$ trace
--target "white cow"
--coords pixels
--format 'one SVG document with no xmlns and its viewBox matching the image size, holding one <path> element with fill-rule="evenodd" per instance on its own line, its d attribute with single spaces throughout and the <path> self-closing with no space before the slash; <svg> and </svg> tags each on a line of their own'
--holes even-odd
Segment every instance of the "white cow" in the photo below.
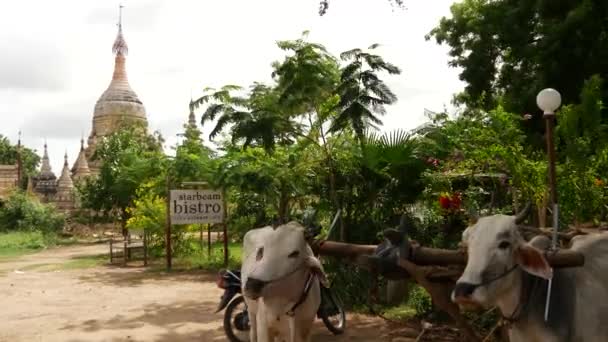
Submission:
<svg viewBox="0 0 608 342">
<path fill-rule="evenodd" d="M 318 259 L 314 255 L 304 236 L 305 228 L 294 221 L 273 229 L 269 226 L 249 231 L 244 238 L 242 274 L 242 284 L 251 324 L 250 338 L 251 342 L 273 342 L 277 341 L 298 342 L 310 342 L 311 329 L 320 303 L 320 282 L 326 281 L 323 269 Z"/>
<path fill-rule="evenodd" d="M 596 234 L 578 237 L 573 240 L 571 249 L 584 254 L 585 262 L 583 267 L 552 270 L 541 250 L 550 245 L 545 236 L 539 236 L 527 243 L 518 231 L 516 216 L 496 215 L 482 218 L 463 233 L 463 241 L 468 245 L 468 261 L 463 274 L 457 282 L 452 295 L 453 300 L 462 304 L 480 304 L 486 307 L 498 307 L 504 318 L 512 322 L 510 337 L 511 342 L 608 342 L 608 301 L 608 233 Z M 547 284 L 551 277 L 552 283 L 548 322 L 544 319 Z"/>
</svg>

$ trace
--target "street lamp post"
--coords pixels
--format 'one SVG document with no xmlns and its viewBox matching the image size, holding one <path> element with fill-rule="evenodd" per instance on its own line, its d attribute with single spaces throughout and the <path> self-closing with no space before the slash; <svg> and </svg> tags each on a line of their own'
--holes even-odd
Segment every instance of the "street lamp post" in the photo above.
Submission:
<svg viewBox="0 0 608 342">
<path fill-rule="evenodd" d="M 553 134 L 554 128 L 555 112 L 561 104 L 561 96 L 559 92 L 551 88 L 547 88 L 539 92 L 536 99 L 538 107 L 544 112 L 543 116 L 546 122 L 546 140 L 549 168 L 549 184 L 551 193 L 551 197 L 553 224 L 552 247 L 554 251 L 557 247 L 557 233 L 559 222 L 559 209 L 557 199 L 556 172 L 556 162 L 554 141 Z M 549 306 L 550 300 L 552 283 L 552 279 L 549 279 L 545 311 L 545 321 L 549 320 L 548 319 Z"/>
<path fill-rule="evenodd" d="M 554 89 L 548 88 L 541 91 L 537 96 L 537 103 L 539 107 L 544 113 L 544 118 L 546 122 L 546 141 L 549 166 L 549 185 L 551 193 L 551 201 L 553 216 L 553 247 L 555 248 L 557 244 L 558 214 L 557 189 L 556 182 L 556 159 L 553 133 L 554 129 L 555 110 L 561 105 L 561 94 Z"/>
</svg>

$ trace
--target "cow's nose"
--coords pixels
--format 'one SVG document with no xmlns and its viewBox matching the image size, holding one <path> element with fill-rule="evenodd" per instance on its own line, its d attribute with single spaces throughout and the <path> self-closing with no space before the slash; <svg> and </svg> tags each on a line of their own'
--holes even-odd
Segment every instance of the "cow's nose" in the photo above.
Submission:
<svg viewBox="0 0 608 342">
<path fill-rule="evenodd" d="M 471 296 L 475 290 L 477 286 L 476 285 L 464 282 L 461 282 L 456 284 L 453 291 L 453 297 L 456 298 L 467 298 Z"/>
<path fill-rule="evenodd" d="M 248 278 L 246 283 L 245 286 L 245 290 L 253 293 L 257 293 L 261 292 L 261 291 L 266 284 L 267 283 L 263 281 L 258 279 L 252 278 Z"/>
</svg>

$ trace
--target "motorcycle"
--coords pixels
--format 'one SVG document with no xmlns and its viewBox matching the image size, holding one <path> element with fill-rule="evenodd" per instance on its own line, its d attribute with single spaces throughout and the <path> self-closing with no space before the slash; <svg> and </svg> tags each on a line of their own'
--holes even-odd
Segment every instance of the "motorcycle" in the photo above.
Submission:
<svg viewBox="0 0 608 342">
<path fill-rule="evenodd" d="M 216 313 L 225 309 L 223 321 L 223 328 L 230 342 L 245 342 L 249 341 L 249 335 L 250 325 L 246 303 L 242 294 L 241 272 L 236 270 L 221 270 L 218 276 L 217 287 L 224 290 Z M 336 335 L 344 333 L 346 325 L 346 315 L 340 298 L 328 287 L 321 285 L 321 303 L 317 312 L 317 317 L 321 319 L 329 331 Z M 319 233 L 321 227 L 315 226 L 307 225 L 308 231 L 307 237 L 309 241 Z M 340 213 L 339 211 L 334 218 L 329 231 L 331 231 L 335 225 Z"/>
</svg>

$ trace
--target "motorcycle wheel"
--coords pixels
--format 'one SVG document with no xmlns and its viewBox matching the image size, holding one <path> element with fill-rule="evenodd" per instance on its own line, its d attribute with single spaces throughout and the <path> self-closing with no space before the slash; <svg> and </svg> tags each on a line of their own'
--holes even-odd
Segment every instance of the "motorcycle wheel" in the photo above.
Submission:
<svg viewBox="0 0 608 342">
<path fill-rule="evenodd" d="M 322 298 L 322 309 L 320 312 L 320 316 L 325 326 L 335 335 L 339 335 L 344 333 L 346 326 L 346 315 L 341 302 L 337 295 L 332 292 L 329 288 L 325 288 L 321 290 L 324 292 Z M 334 315 L 330 316 L 329 313 L 337 313 Z M 331 319 L 334 317 L 335 321 Z"/>
<path fill-rule="evenodd" d="M 236 296 L 228 305 L 225 310 L 223 325 L 224 330 L 230 342 L 249 342 L 249 329 L 243 330 L 239 329 L 235 325 L 235 320 L 237 315 L 244 313 L 243 309 L 237 308 L 241 305 L 244 305 L 244 296 Z M 239 338 L 235 332 L 235 330 L 241 332 L 245 332 L 248 334 L 243 338 Z"/>
</svg>

